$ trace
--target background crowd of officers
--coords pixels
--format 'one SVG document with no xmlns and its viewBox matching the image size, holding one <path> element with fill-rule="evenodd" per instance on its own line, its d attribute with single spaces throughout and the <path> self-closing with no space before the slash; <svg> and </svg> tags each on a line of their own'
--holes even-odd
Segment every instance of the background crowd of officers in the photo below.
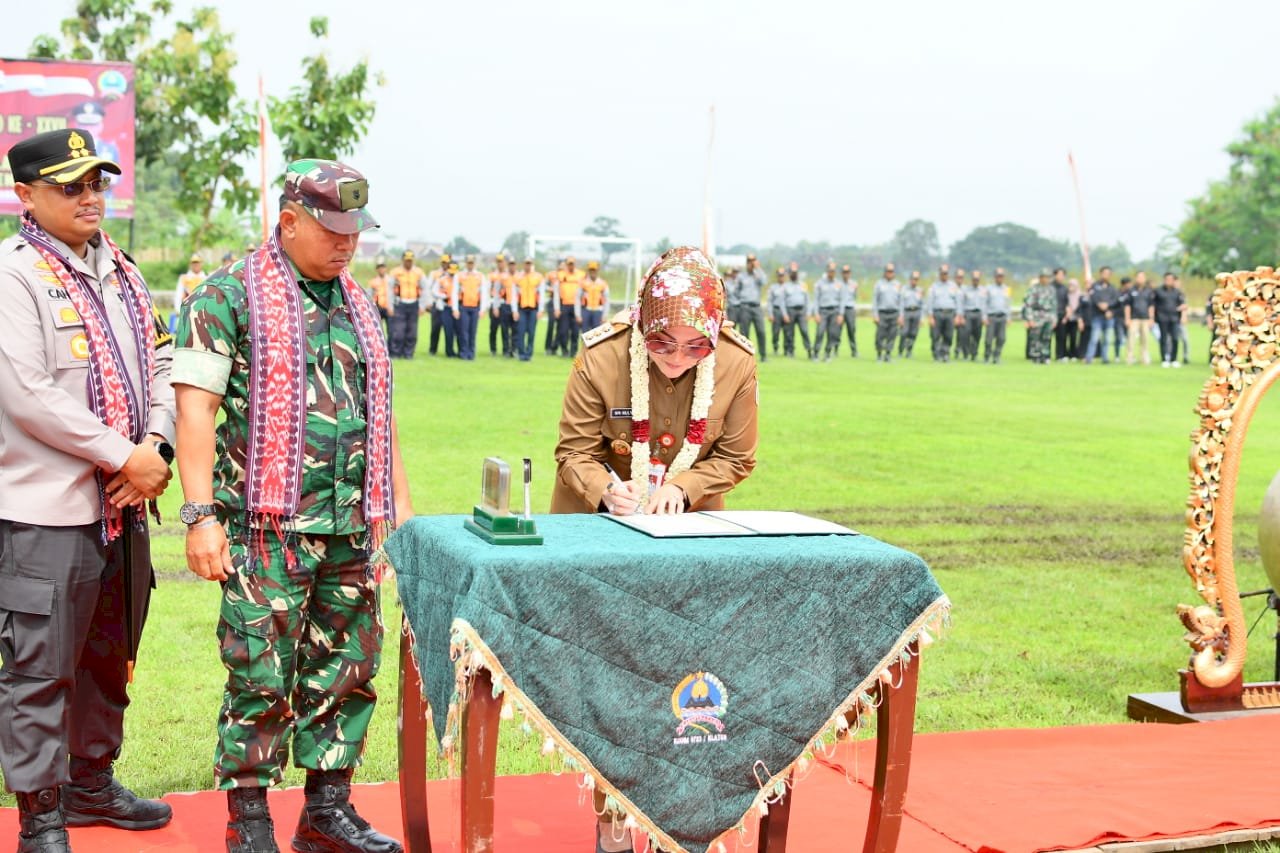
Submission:
<svg viewBox="0 0 1280 853">
<path fill-rule="evenodd" d="M 891 262 L 868 294 L 877 362 L 912 357 L 922 325 L 929 329 L 929 351 L 934 361 L 1002 361 L 1009 321 L 1022 322 L 1027 328 L 1025 358 L 1038 363 L 1057 361 L 1152 363 L 1153 349 L 1164 367 L 1177 367 L 1189 359 L 1186 333 L 1187 305 L 1178 276 L 1170 272 L 1155 286 L 1142 271 L 1113 283 L 1112 269 L 1103 266 L 1096 281 L 1084 289 L 1061 268 L 1043 271 L 1029 286 L 1015 316 L 1005 270 L 996 267 L 989 282 L 981 272 L 942 265 L 926 290 L 917 270 L 901 282 Z M 520 262 L 500 252 L 491 270 L 478 269 L 476 255 L 466 255 L 461 267 L 446 253 L 429 272 L 416 264 L 413 252 L 405 252 L 396 267 L 381 263 L 367 286 L 384 319 L 392 358 L 414 358 L 420 317 L 430 314 L 429 354 L 437 356 L 442 340 L 446 357 L 474 360 L 481 316 L 488 316 L 488 348 L 491 355 L 530 361 L 536 345 L 538 323 L 545 320 L 543 353 L 574 357 L 581 333 L 603 322 L 611 313 L 611 290 L 594 259 L 581 269 L 572 255 L 543 275 L 529 257 Z M 797 262 L 776 269 L 771 282 L 755 255 L 748 255 L 743 269 L 726 269 L 727 314 L 742 334 L 754 339 L 758 358 L 764 362 L 770 354 L 796 358 L 798 336 L 805 358 L 828 361 L 838 355 L 845 338 L 850 356 L 858 357 L 856 320 L 860 287 L 849 266 L 831 262 L 810 289 L 802 280 Z M 179 291 L 190 291 L 191 279 L 179 280 Z M 198 256 L 192 258 L 194 274 L 199 276 Z"/>
</svg>

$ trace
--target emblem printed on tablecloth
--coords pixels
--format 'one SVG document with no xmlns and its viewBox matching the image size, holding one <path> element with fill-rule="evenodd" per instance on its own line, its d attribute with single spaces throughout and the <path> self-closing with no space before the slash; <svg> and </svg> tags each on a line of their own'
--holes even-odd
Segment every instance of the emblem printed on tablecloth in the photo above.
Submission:
<svg viewBox="0 0 1280 853">
<path fill-rule="evenodd" d="M 674 745 L 723 742 L 728 739 L 722 719 L 727 707 L 727 692 L 721 680 L 711 673 L 697 672 L 688 675 L 678 684 L 672 694 L 671 702 L 672 712 L 679 721 L 673 740 Z"/>
</svg>

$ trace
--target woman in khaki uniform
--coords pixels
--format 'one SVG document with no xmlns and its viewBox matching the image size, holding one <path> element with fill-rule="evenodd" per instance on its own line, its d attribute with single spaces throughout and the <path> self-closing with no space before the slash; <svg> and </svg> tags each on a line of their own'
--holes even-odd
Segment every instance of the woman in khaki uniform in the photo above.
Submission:
<svg viewBox="0 0 1280 853">
<path fill-rule="evenodd" d="M 757 368 L 751 343 L 732 329 L 724 329 L 725 288 L 714 266 L 698 249 L 678 246 L 661 256 L 648 271 L 637 305 L 626 315 L 584 334 L 584 350 L 574 363 L 565 395 L 556 454 L 557 470 L 551 512 L 671 513 L 723 507 L 723 496 L 753 471 L 757 441 Z M 630 833 L 615 831 L 622 821 L 604 812 L 597 826 L 597 853 L 632 850 Z M 603 799 L 597 797 L 596 812 L 603 812 Z"/>
</svg>

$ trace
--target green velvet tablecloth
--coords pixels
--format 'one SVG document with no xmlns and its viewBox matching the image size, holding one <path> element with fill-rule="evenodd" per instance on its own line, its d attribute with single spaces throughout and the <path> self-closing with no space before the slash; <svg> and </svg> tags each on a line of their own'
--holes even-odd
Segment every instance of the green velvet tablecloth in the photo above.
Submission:
<svg viewBox="0 0 1280 853">
<path fill-rule="evenodd" d="M 841 709 L 871 688 L 877 676 L 948 602 L 920 557 L 865 536 L 833 536 L 654 539 L 596 515 L 537 516 L 542 546 L 494 546 L 463 530 L 464 516 L 417 517 L 398 529 L 385 545 L 416 642 L 415 650 L 438 737 L 443 737 L 447 709 L 455 688 L 455 668 L 449 657 L 451 634 L 468 626 L 562 744 L 569 743 L 645 828 L 655 828 L 689 852 L 701 853 L 720 832 L 740 824 L 767 777 L 785 772 Z"/>
</svg>

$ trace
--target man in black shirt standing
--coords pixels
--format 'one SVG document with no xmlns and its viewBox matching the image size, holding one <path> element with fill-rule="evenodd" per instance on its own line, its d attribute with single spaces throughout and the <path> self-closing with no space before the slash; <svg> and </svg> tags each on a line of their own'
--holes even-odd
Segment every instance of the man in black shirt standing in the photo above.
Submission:
<svg viewBox="0 0 1280 853">
<path fill-rule="evenodd" d="M 1093 310 L 1091 332 L 1085 360 L 1086 364 L 1092 363 L 1095 352 L 1099 355 L 1104 363 L 1109 363 L 1108 350 L 1111 336 L 1115 333 L 1115 312 L 1118 294 L 1110 280 L 1112 270 L 1108 265 L 1100 268 L 1100 279 L 1094 282 L 1089 291 L 1089 295 Z"/>
<path fill-rule="evenodd" d="M 1064 268 L 1058 267 L 1053 270 L 1052 284 L 1057 298 L 1057 319 L 1054 331 L 1054 356 L 1057 361 L 1066 362 L 1070 354 L 1067 351 L 1067 324 L 1066 317 L 1069 300 Z"/>
<path fill-rule="evenodd" d="M 1176 286 L 1174 273 L 1168 271 L 1164 276 L 1161 286 L 1155 289 L 1154 298 L 1154 317 L 1160 333 L 1160 342 L 1162 361 L 1162 367 L 1180 367 L 1177 357 L 1177 349 L 1179 337 L 1179 327 L 1185 307 L 1185 300 L 1182 290 Z"/>
</svg>

